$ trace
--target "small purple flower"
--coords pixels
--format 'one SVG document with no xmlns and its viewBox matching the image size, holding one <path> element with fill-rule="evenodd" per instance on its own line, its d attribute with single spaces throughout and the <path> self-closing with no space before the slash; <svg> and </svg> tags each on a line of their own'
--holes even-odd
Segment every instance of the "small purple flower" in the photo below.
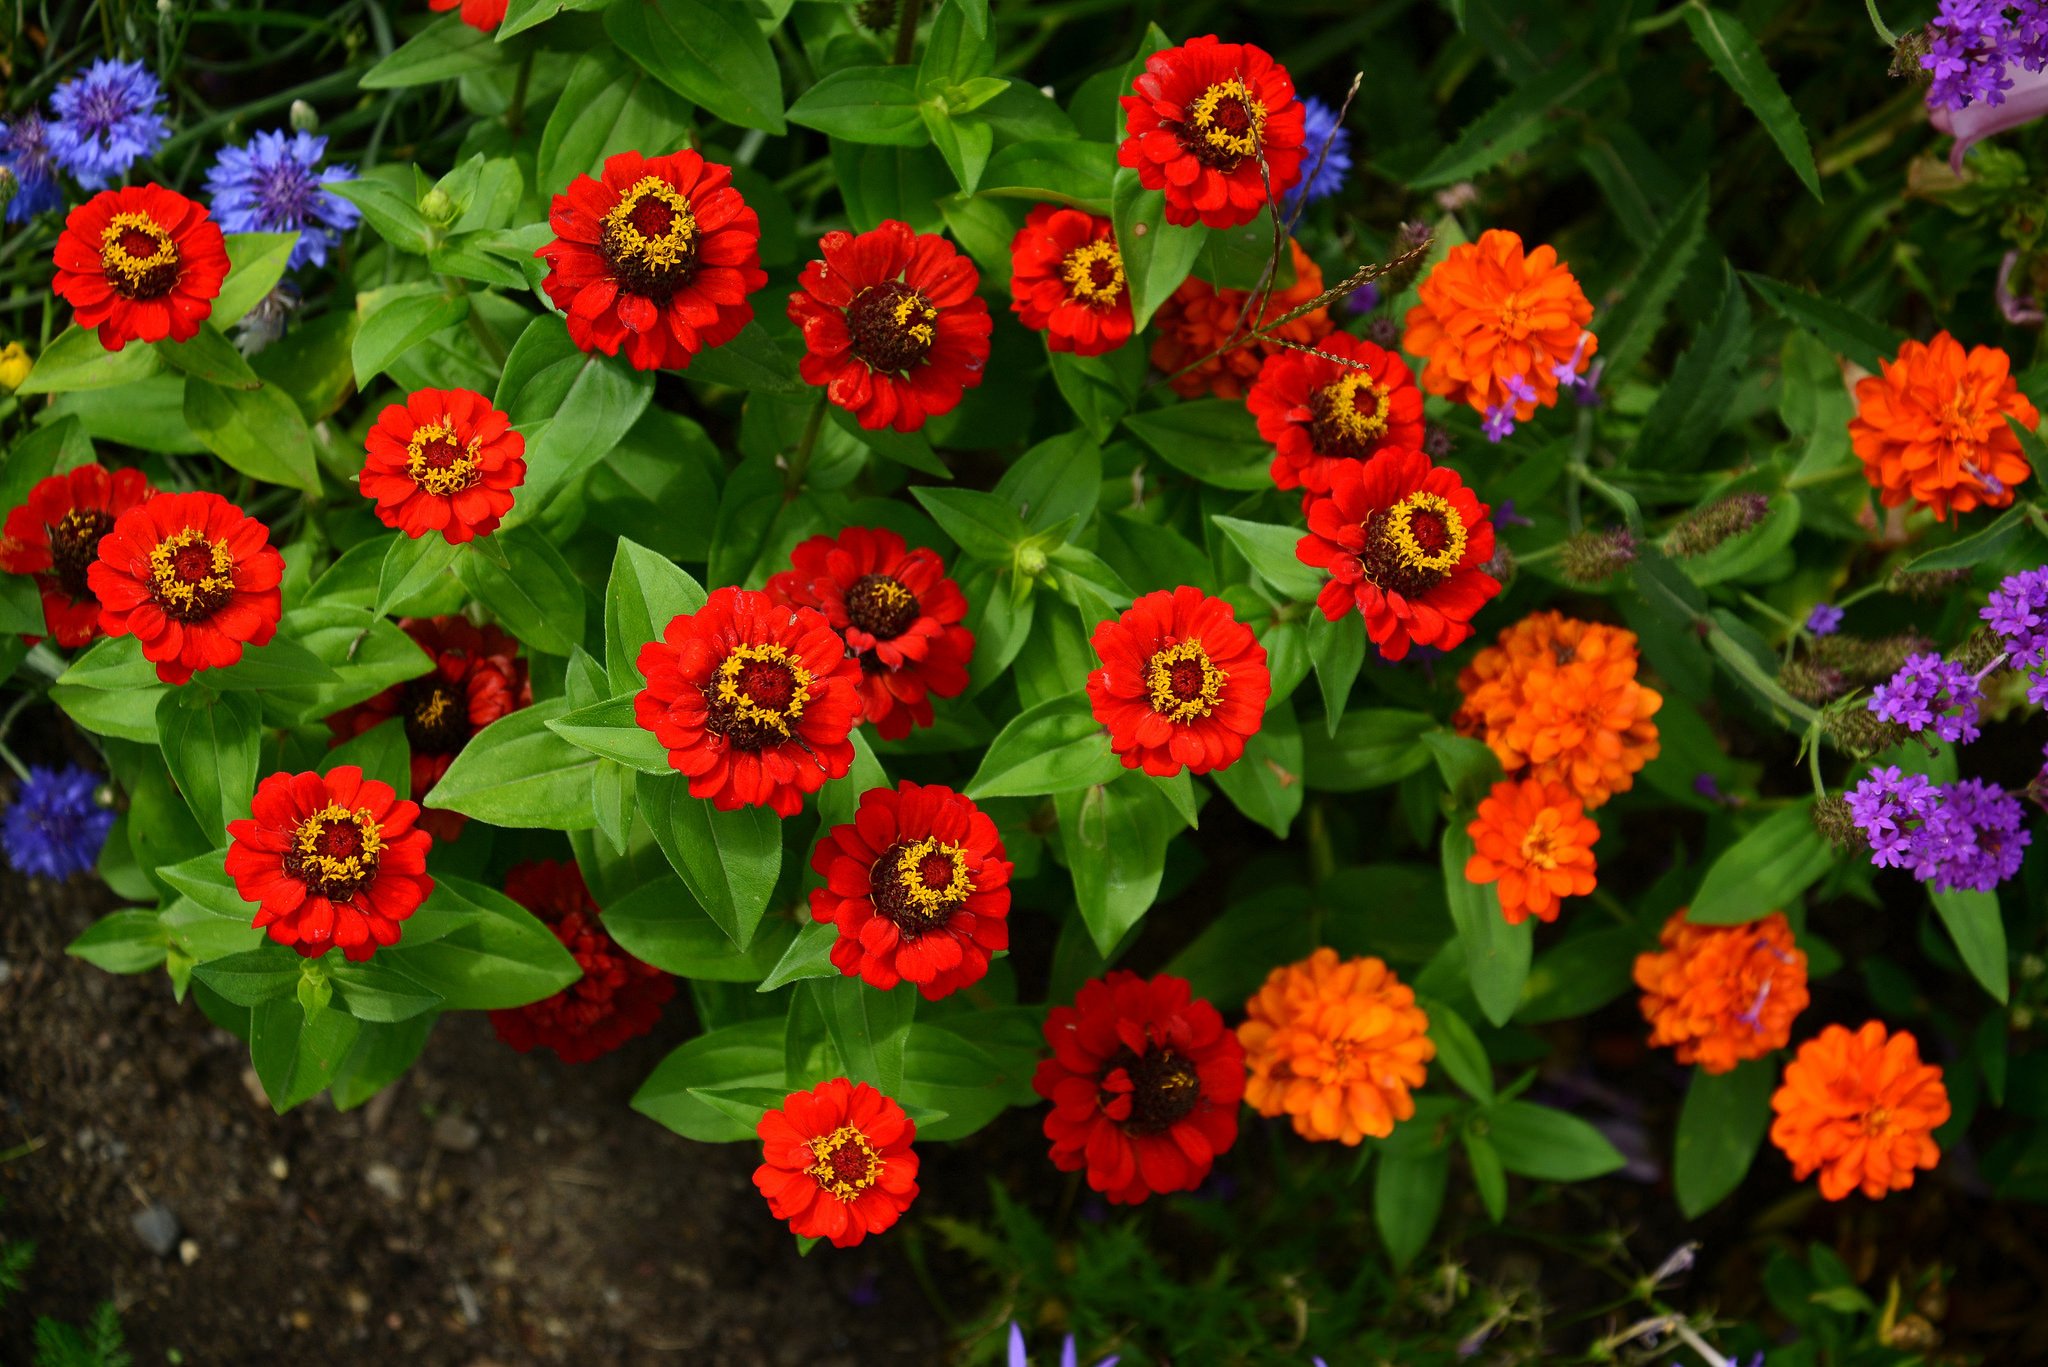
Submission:
<svg viewBox="0 0 2048 1367">
<path fill-rule="evenodd" d="M 1828 636 L 1838 631 L 1845 617 L 1845 610 L 1829 603 L 1819 603 L 1812 608 L 1806 621 L 1806 629 L 1817 636 Z"/>
<path fill-rule="evenodd" d="M 2000 638 L 2014 667 L 2030 673 L 2028 699 L 2037 704 L 2048 704 L 2048 674 L 2032 672 L 2048 668 L 2048 565 L 2007 577 L 1990 595 L 1980 615 Z"/>
<path fill-rule="evenodd" d="M 59 770 L 32 765 L 0 823 L 0 841 L 11 864 L 23 873 L 63 879 L 94 868 L 116 814 L 97 800 L 101 779 L 86 769 L 71 765 Z"/>
<path fill-rule="evenodd" d="M 15 192 L 6 205 L 5 222 L 22 223 L 35 215 L 62 206 L 62 195 L 56 180 L 56 165 L 49 146 L 48 128 L 38 110 L 25 111 L 10 123 L 0 123 L 0 166 L 10 172 L 15 182 Z"/>
<path fill-rule="evenodd" d="M 362 217 L 356 206 L 325 187 L 356 177 L 352 167 L 337 165 L 320 168 L 328 140 L 310 132 L 259 131 L 245 147 L 224 147 L 205 178 L 213 214 L 226 232 L 300 232 L 287 266 L 325 265 L 329 252 L 338 246 L 341 233 L 356 226 Z"/>
<path fill-rule="evenodd" d="M 1997 106 L 2014 83 L 2006 74 L 2006 67 L 2020 60 L 2014 29 L 2005 14 L 2005 0 L 1942 0 L 1929 30 L 1930 46 L 1920 63 L 1933 77 L 1926 99 L 1929 108 L 1959 110 L 1974 104 Z"/>
<path fill-rule="evenodd" d="M 1363 314 L 1370 313 L 1377 309 L 1381 301 L 1381 292 L 1376 282 L 1367 281 L 1349 294 L 1346 301 L 1347 308 L 1354 314 Z"/>
<path fill-rule="evenodd" d="M 1917 836 L 1915 875 L 1943 892 L 1962 889 L 1989 892 L 2019 871 L 2030 837 L 2020 801 L 1998 786 L 1970 778 L 1941 788 L 1941 804 L 1927 818 Z"/>
<path fill-rule="evenodd" d="M 1973 742 L 1980 735 L 1977 723 L 1980 695 L 1977 679 L 1965 665 L 1949 662 L 1932 653 L 1909 654 L 1903 666 L 1888 680 L 1875 688 L 1867 708 L 1881 718 L 1903 726 L 1916 735 L 1931 728 L 1940 739 L 1953 744 Z"/>
<path fill-rule="evenodd" d="M 1512 404 L 1504 403 L 1488 407 L 1485 411 L 1482 423 L 1482 432 L 1490 443 L 1498 444 L 1515 431 L 1514 409 Z"/>
<path fill-rule="evenodd" d="M 1578 338 L 1571 356 L 1566 361 L 1552 364 L 1552 376 L 1560 387 L 1575 387 L 1579 381 L 1579 368 L 1591 335 L 1582 331 Z M 1526 397 L 1533 400 L 1535 396 L 1532 390 Z"/>
<path fill-rule="evenodd" d="M 1872 767 L 1867 776 L 1845 795 L 1853 822 L 1871 847 L 1871 863 L 1878 867 L 1907 867 L 1912 859 L 1912 837 L 1917 833 L 1918 825 L 1934 808 L 1939 794 L 1925 774 L 1904 775 L 1898 766 Z"/>
<path fill-rule="evenodd" d="M 1302 99 L 1304 122 L 1303 157 L 1300 168 L 1300 178 L 1284 199 L 1290 212 L 1300 203 L 1311 203 L 1335 195 L 1342 190 L 1352 166 L 1350 133 L 1337 122 L 1337 111 L 1311 95 Z"/>
<path fill-rule="evenodd" d="M 98 189 L 126 173 L 137 160 L 154 154 L 168 135 L 168 125 L 156 109 L 162 98 L 160 86 L 142 63 L 99 60 L 81 74 L 59 85 L 50 98 L 57 115 L 49 130 L 49 143 L 59 165 L 88 189 Z"/>
<path fill-rule="evenodd" d="M 1496 506 L 1491 519 L 1496 529 L 1514 526 L 1534 526 L 1533 520 L 1517 513 L 1515 500 L 1511 497 L 1504 499 Z"/>
</svg>

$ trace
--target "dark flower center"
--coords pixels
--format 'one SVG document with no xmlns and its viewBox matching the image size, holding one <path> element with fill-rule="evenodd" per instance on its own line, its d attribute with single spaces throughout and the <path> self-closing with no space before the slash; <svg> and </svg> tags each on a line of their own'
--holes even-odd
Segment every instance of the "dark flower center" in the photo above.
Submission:
<svg viewBox="0 0 2048 1367">
<path fill-rule="evenodd" d="M 792 740 L 814 681 L 795 655 L 779 644 L 737 646 L 720 665 L 714 682 L 705 691 L 708 710 L 707 729 L 742 750 L 758 750 Z"/>
<path fill-rule="evenodd" d="M 479 462 L 481 442 L 474 438 L 465 445 L 459 444 L 453 424 L 445 420 L 416 427 L 407 445 L 407 474 L 425 493 L 445 498 L 474 486 L 484 477 Z"/>
<path fill-rule="evenodd" d="M 1383 591 L 1415 599 L 1449 578 L 1463 558 L 1468 544 L 1467 527 L 1457 510 L 1441 495 L 1415 491 L 1384 511 L 1372 513 L 1365 525 L 1366 544 L 1359 557 L 1366 578 Z"/>
<path fill-rule="evenodd" d="M 1151 1134 L 1163 1132 L 1192 1113 L 1201 1098 L 1200 1080 L 1193 1063 L 1172 1050 L 1153 1043 L 1141 1055 L 1125 1047 L 1112 1057 L 1108 1078 L 1120 1070 L 1129 1078 L 1131 1110 L 1122 1127 L 1130 1133 Z"/>
<path fill-rule="evenodd" d="M 1118 248 L 1113 241 L 1105 239 L 1087 244 L 1068 254 L 1063 260 L 1061 270 L 1071 299 L 1105 307 L 1114 305 L 1125 289 L 1126 279 Z"/>
<path fill-rule="evenodd" d="M 917 598 L 898 580 L 887 575 L 869 574 L 856 581 L 846 593 L 845 600 L 849 619 L 853 625 L 880 640 L 892 639 L 902 634 L 917 620 L 920 608 Z"/>
<path fill-rule="evenodd" d="M 437 674 L 407 683 L 402 694 L 404 725 L 411 748 L 416 752 L 432 754 L 453 754 L 459 752 L 469 737 L 468 715 L 462 693 Z"/>
<path fill-rule="evenodd" d="M 602 219 L 599 247 L 616 279 L 625 290 L 664 304 L 688 281 L 693 270 L 698 244 L 697 224 L 688 200 L 666 181 L 650 174 L 634 184 Z"/>
<path fill-rule="evenodd" d="M 847 309 L 847 323 L 855 355 L 875 370 L 898 374 L 923 360 L 935 341 L 937 310 L 924 296 L 900 281 L 891 280 L 861 289 Z"/>
<path fill-rule="evenodd" d="M 1210 715 L 1219 703 L 1222 688 L 1230 675 L 1214 665 L 1199 640 L 1189 639 L 1166 646 L 1154 654 L 1148 664 L 1146 676 L 1150 704 L 1154 711 L 1171 722 L 1185 724 Z"/>
<path fill-rule="evenodd" d="M 878 914 L 893 922 L 906 939 L 942 928 L 975 890 L 965 851 L 958 846 L 927 837 L 914 842 L 898 842 L 884 850 L 873 865 L 870 877 L 871 896 Z"/>
<path fill-rule="evenodd" d="M 143 212 L 125 212 L 114 215 L 100 235 L 100 252 L 104 273 L 111 288 L 129 300 L 156 299 L 169 292 L 180 276 L 179 250 L 169 233 Z"/>
<path fill-rule="evenodd" d="M 1310 399 L 1310 437 L 1315 451 L 1328 456 L 1364 459 L 1372 454 L 1373 443 L 1386 435 L 1392 398 L 1389 390 L 1375 383 L 1365 369 L 1349 369 L 1337 380 L 1316 390 Z"/>
<path fill-rule="evenodd" d="M 234 592 L 234 560 L 226 541 L 211 541 L 198 528 L 186 528 L 171 534 L 150 551 L 150 585 L 152 597 L 165 614 L 184 623 L 208 616 L 227 602 Z"/>
<path fill-rule="evenodd" d="M 284 872 L 304 883 L 309 893 L 345 902 L 375 877 L 383 845 L 379 825 L 367 809 L 350 810 L 332 803 L 301 822 L 283 859 Z"/>
<path fill-rule="evenodd" d="M 74 600 L 86 600 L 93 597 L 88 582 L 88 568 L 97 558 L 98 542 L 111 530 L 114 520 L 112 514 L 98 509 L 78 508 L 69 512 L 57 523 L 47 527 L 52 561 L 52 571 L 62 591 Z"/>
<path fill-rule="evenodd" d="M 1267 110 L 1239 77 L 1233 77 L 1210 86 L 1188 107 L 1188 121 L 1175 127 L 1168 125 L 1177 134 L 1184 148 L 1206 165 L 1228 173 L 1246 159 L 1258 155 Z"/>
<path fill-rule="evenodd" d="M 810 1143 L 814 1163 L 805 1170 L 825 1192 L 844 1202 L 852 1202 L 879 1180 L 884 1165 L 881 1156 L 864 1135 L 853 1126 L 843 1125 L 830 1134 Z"/>
</svg>

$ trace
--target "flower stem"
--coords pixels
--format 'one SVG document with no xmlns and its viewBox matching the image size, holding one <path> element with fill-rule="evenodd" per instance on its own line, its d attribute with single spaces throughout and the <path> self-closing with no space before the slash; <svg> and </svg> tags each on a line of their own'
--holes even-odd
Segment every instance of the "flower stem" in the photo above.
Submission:
<svg viewBox="0 0 2048 1367">
<path fill-rule="evenodd" d="M 1900 39 L 1885 24 L 1879 14 L 1876 0 L 1865 0 L 1868 18 L 1880 39 L 1889 47 L 1896 47 Z"/>
<path fill-rule="evenodd" d="M 514 91 L 506 117 L 508 129 L 515 137 L 523 131 L 525 104 L 534 62 L 534 51 L 530 49 L 522 62 L 517 75 Z"/>
<path fill-rule="evenodd" d="M 900 0 L 901 6 L 894 48 L 893 63 L 897 65 L 908 65 L 914 56 L 917 28 L 923 5 L 923 0 Z"/>
<path fill-rule="evenodd" d="M 792 495 L 801 489 L 822 425 L 827 397 L 821 392 L 812 410 L 798 445 L 789 462 L 787 484 Z"/>
</svg>

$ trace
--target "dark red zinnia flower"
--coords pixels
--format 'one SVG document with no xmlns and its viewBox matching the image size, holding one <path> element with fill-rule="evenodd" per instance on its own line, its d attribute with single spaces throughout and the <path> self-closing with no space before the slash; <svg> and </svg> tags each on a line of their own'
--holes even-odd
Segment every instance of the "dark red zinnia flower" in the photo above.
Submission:
<svg viewBox="0 0 2048 1367">
<path fill-rule="evenodd" d="M 1011 243 L 1013 311 L 1027 328 L 1045 332 L 1049 349 L 1093 357 L 1123 345 L 1133 332 L 1130 298 L 1111 220 L 1068 207 L 1036 205 Z"/>
<path fill-rule="evenodd" d="M 463 23 L 484 32 L 493 32 L 504 19 L 509 7 L 509 0 L 428 0 L 430 11 L 445 12 L 460 7 L 460 16 Z"/>
<path fill-rule="evenodd" d="M 1418 450 L 1389 450 L 1364 463 L 1345 461 L 1331 466 L 1329 490 L 1309 496 L 1306 511 L 1309 532 L 1296 546 L 1301 562 L 1331 574 L 1317 600 L 1324 615 L 1333 622 L 1355 606 L 1363 614 L 1370 638 L 1387 660 L 1402 659 L 1414 643 L 1452 650 L 1472 634 L 1470 619 L 1502 586 L 1480 567 L 1493 557 L 1495 541 L 1489 506 L 1479 502 L 1454 471 L 1436 466 Z"/>
<path fill-rule="evenodd" d="M 522 1054 L 538 1047 L 552 1048 L 566 1064 L 586 1063 L 653 1029 L 665 1005 L 676 993 L 674 978 L 628 954 L 616 944 L 604 926 L 578 866 L 572 862 L 537 860 L 515 864 L 506 872 L 504 893 L 546 924 L 577 961 L 582 977 L 548 998 L 517 1008 L 491 1011 L 490 1019 L 498 1038 Z"/>
<path fill-rule="evenodd" d="M 228 823 L 230 842 L 224 867 L 244 899 L 259 904 L 253 924 L 305 957 L 316 957 L 338 945 L 350 961 L 362 961 L 399 940 L 402 926 L 432 891 L 434 879 L 424 871 L 432 837 L 415 825 L 419 810 L 415 802 L 399 800 L 390 785 L 364 777 L 359 767 L 343 765 L 326 773 L 271 774 L 258 785 L 252 800 L 252 816 Z"/>
<path fill-rule="evenodd" d="M 519 657 L 519 642 L 494 626 L 477 627 L 459 614 L 422 619 L 402 619 L 398 625 L 434 659 L 434 668 L 425 675 L 396 684 L 373 697 L 326 718 L 336 746 L 394 717 L 403 717 L 410 755 L 410 781 L 413 798 L 424 805 L 433 787 L 475 733 L 511 712 L 532 704 L 527 661 Z M 460 833 L 468 818 L 451 810 L 426 808 L 417 823 L 437 840 L 452 840 Z"/>
<path fill-rule="evenodd" d="M 564 314 L 571 338 L 582 350 L 624 355 L 636 369 L 685 369 L 697 352 L 729 342 L 754 318 L 748 295 L 767 282 L 759 261 L 759 219 L 731 183 L 731 169 L 686 150 L 651 158 L 629 150 L 607 158 L 601 180 L 579 175 L 551 204 L 550 224 L 557 238 L 535 253 L 550 266 L 542 288 Z"/>
<path fill-rule="evenodd" d="M 54 292 L 73 305 L 78 326 L 96 328 L 103 347 L 118 352 L 130 341 L 189 340 L 209 315 L 230 267 L 222 233 L 204 206 L 160 186 L 151 184 L 103 191 L 70 212 L 54 250 Z"/>
<path fill-rule="evenodd" d="M 1245 400 L 1262 436 L 1277 449 L 1270 473 L 1278 489 L 1328 490 L 1331 463 L 1343 460 L 1364 461 L 1386 449 L 1420 449 L 1424 438 L 1423 397 L 1403 359 L 1368 340 L 1333 332 L 1314 344 L 1320 354 L 1285 349 L 1268 356 Z M 1349 366 L 1329 356 L 1357 362 Z"/>
<path fill-rule="evenodd" d="M 25 503 L 8 512 L 0 539 L 0 571 L 36 576 L 49 635 L 65 649 L 85 645 L 99 636 L 100 605 L 88 582 L 88 569 L 97 558 L 98 542 L 113 526 L 119 515 L 143 503 L 153 493 L 142 471 L 134 469 L 109 470 L 93 463 L 38 481 Z"/>
<path fill-rule="evenodd" d="M 514 503 L 513 491 L 525 480 L 524 439 L 483 395 L 466 389 L 424 389 L 410 393 L 404 403 L 387 405 L 366 437 L 366 461 L 358 482 L 363 495 L 375 501 L 375 514 L 385 524 L 416 538 L 438 531 L 453 545 L 493 532 Z"/>
<path fill-rule="evenodd" d="M 860 714 L 859 667 L 825 617 L 813 609 L 782 606 L 763 593 L 726 587 L 713 591 L 702 610 L 673 618 L 660 641 L 646 643 L 636 661 L 648 684 L 635 698 L 635 719 L 668 749 L 671 766 L 688 777 L 691 796 L 711 799 L 719 810 L 767 805 L 786 818 L 800 811 L 802 796 L 849 772 L 855 751 L 848 737 Z"/>
<path fill-rule="evenodd" d="M 1186 768 L 1199 775 L 1230 766 L 1241 757 L 1246 739 L 1259 730 L 1271 687 L 1265 652 L 1249 628 L 1235 620 L 1230 604 L 1191 586 L 1142 595 L 1119 618 L 1102 621 L 1091 640 L 1103 667 L 1090 672 L 1086 686 L 1093 714 L 1109 731 L 1112 748 L 1126 766 L 1167 778 Z"/>
<path fill-rule="evenodd" d="M 982 383 L 992 323 L 986 302 L 976 295 L 980 277 L 973 263 L 942 237 L 918 233 L 901 221 L 888 220 L 866 233 L 829 232 L 820 241 L 821 258 L 806 265 L 788 305 L 788 317 L 802 329 L 806 347 L 799 369 L 805 382 L 825 387 L 829 401 L 854 414 L 863 427 L 911 431 L 957 407 L 965 389 Z"/>
<path fill-rule="evenodd" d="M 936 553 L 926 548 L 907 549 L 904 539 L 892 530 L 849 527 L 837 537 L 817 536 L 800 543 L 791 554 L 793 569 L 771 576 L 764 590 L 777 601 L 822 612 L 858 662 L 863 715 L 885 740 L 903 739 L 914 726 L 931 726 L 934 714 L 928 695 L 951 699 L 965 690 L 975 637 L 963 626 L 968 604 Z"/>
<path fill-rule="evenodd" d="M 164 683 L 183 684 L 198 670 L 232 665 L 241 658 L 244 643 L 261 646 L 273 638 L 281 613 L 282 556 L 270 546 L 268 528 L 216 493 L 158 493 L 116 517 L 111 530 L 98 543 L 98 559 L 87 567 L 87 582 L 101 605 L 100 628 L 110 636 L 135 635 Z"/>
<path fill-rule="evenodd" d="M 1216 1156 L 1232 1148 L 1238 1133 L 1237 1110 L 1247 1085 L 1243 1049 L 1211 1003 L 1192 999 L 1188 980 L 1163 973 L 1148 981 L 1129 971 L 1117 970 L 1081 986 L 1073 1005 L 1051 1008 L 1043 1031 L 1054 1056 L 1040 1061 L 1033 1082 L 1035 1091 L 1053 1104 L 1043 1124 L 1053 1162 L 1062 1172 L 1086 1169 L 1088 1185 L 1114 1204 L 1137 1204 L 1151 1195 L 1195 1189 L 1207 1176 Z"/>
<path fill-rule="evenodd" d="M 1256 45 L 1220 42 L 1213 34 L 1152 54 L 1134 84 L 1135 94 L 1119 97 L 1126 114 L 1126 136 L 1118 150 L 1119 165 L 1136 170 L 1144 188 L 1165 191 L 1167 222 L 1184 226 L 1235 227 L 1255 219 L 1271 197 L 1276 203 L 1296 183 L 1304 153 L 1304 113 L 1287 70 Z"/>
<path fill-rule="evenodd" d="M 780 1109 L 765 1112 L 756 1126 L 765 1159 L 752 1178 L 776 1219 L 786 1220 L 797 1237 L 829 1239 L 835 1247 L 850 1247 L 892 1226 L 917 1196 L 918 1156 L 911 1150 L 916 1128 L 898 1104 L 865 1082 L 854 1084 L 843 1078 L 825 1081 L 813 1090 L 790 1092 Z"/>
<path fill-rule="evenodd" d="M 837 925 L 839 937 L 830 955 L 836 968 L 885 992 L 911 980 L 927 1000 L 937 1000 L 984 977 L 992 953 L 1007 948 L 1011 868 L 994 822 L 965 797 L 942 785 L 922 786 L 904 780 L 896 789 L 874 788 L 862 794 L 854 821 L 825 831 L 810 862 L 827 883 L 809 895 L 814 920 Z"/>
</svg>

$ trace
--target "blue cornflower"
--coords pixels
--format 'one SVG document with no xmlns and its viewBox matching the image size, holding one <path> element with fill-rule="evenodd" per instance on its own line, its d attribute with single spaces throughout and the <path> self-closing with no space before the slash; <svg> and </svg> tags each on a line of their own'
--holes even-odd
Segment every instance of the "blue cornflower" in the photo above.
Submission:
<svg viewBox="0 0 2048 1367">
<path fill-rule="evenodd" d="M 62 879 L 94 867 L 116 814 L 98 802 L 96 795 L 101 780 L 89 771 L 73 765 L 59 771 L 35 765 L 21 782 L 14 801 L 0 821 L 0 839 L 10 863 L 21 872 Z"/>
<path fill-rule="evenodd" d="M 226 232 L 300 232 L 288 264 L 291 269 L 310 263 L 320 267 L 339 242 L 340 233 L 360 223 L 358 207 L 324 187 L 356 177 L 352 167 L 337 165 L 320 168 L 327 138 L 304 131 L 289 134 L 281 130 L 257 133 L 246 147 L 224 147 L 206 177 L 213 215 Z"/>
<path fill-rule="evenodd" d="M 1819 603 L 1812 608 L 1806 621 L 1806 628 L 1817 636 L 1831 635 L 1838 631 L 1845 617 L 1845 610 L 1837 606 L 1826 603 Z"/>
<path fill-rule="evenodd" d="M 0 165 L 10 172 L 15 182 L 14 194 L 6 205 L 5 221 L 12 223 L 24 222 L 35 214 L 60 207 L 63 198 L 56 180 L 56 167 L 49 147 L 48 128 L 37 109 L 23 111 L 12 123 L 0 123 Z"/>
<path fill-rule="evenodd" d="M 140 63 L 99 60 L 82 74 L 59 85 L 50 98 L 57 115 L 49 128 L 49 143 L 59 165 L 88 189 L 97 189 L 125 174 L 137 159 L 155 154 L 169 133 L 168 124 L 156 109 L 163 96 L 156 78 Z"/>
<path fill-rule="evenodd" d="M 1300 201 L 1312 202 L 1332 196 L 1342 190 L 1352 166 L 1350 133 L 1338 123 L 1336 111 L 1318 99 L 1309 97 L 1302 99 L 1304 113 L 1304 136 L 1300 178 L 1284 199 L 1291 212 Z"/>
</svg>

